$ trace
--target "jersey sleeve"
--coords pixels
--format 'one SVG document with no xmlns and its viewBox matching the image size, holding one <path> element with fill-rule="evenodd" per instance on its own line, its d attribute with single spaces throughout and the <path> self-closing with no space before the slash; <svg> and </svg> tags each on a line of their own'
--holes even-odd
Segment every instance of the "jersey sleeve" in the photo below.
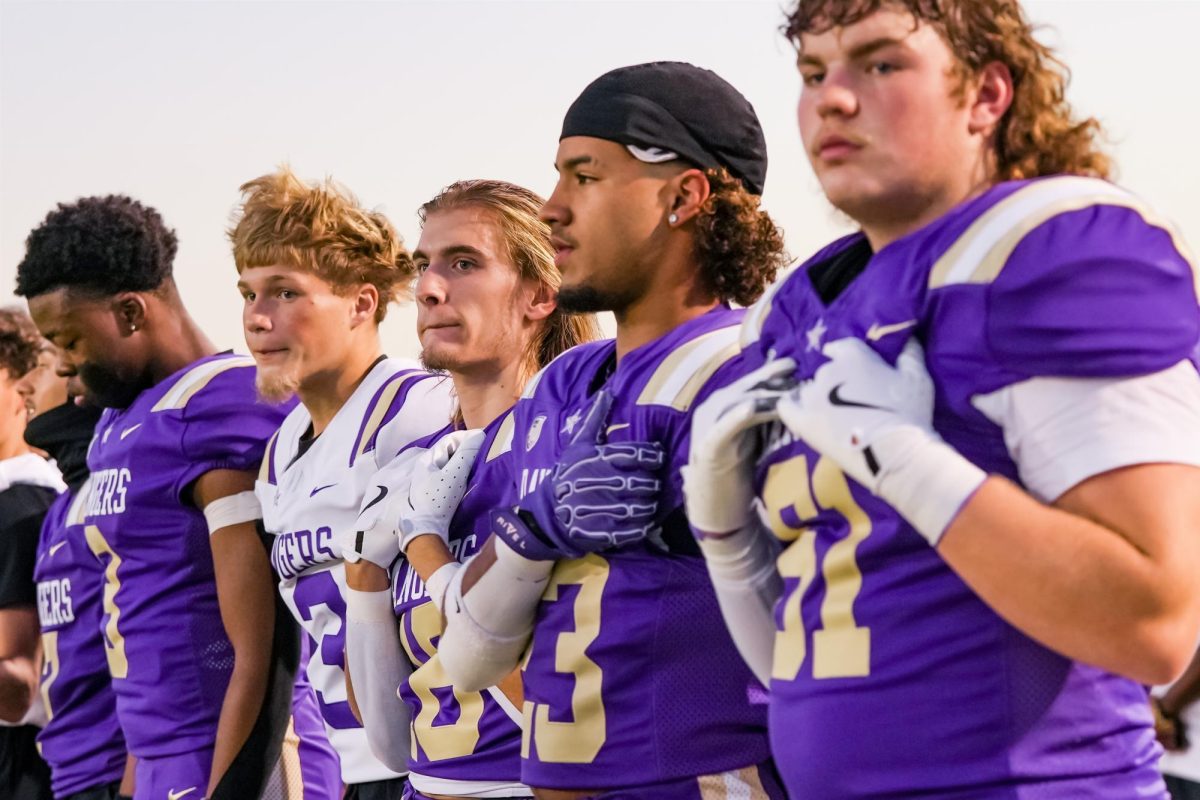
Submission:
<svg viewBox="0 0 1200 800">
<path fill-rule="evenodd" d="M 17 484 L 0 493 L 0 608 L 26 605 L 33 606 L 36 602 L 36 586 L 34 578 L 38 544 L 42 523 L 56 495 L 51 489 L 23 484 Z"/>
<path fill-rule="evenodd" d="M 400 387 L 385 405 L 369 409 L 365 426 L 362 447 L 375 453 L 376 462 L 382 467 L 412 443 L 440 430 L 452 419 L 454 407 L 453 382 L 446 376 L 415 371 L 399 378 Z M 374 433 L 366 431 L 375 426 Z M 379 422 L 373 426 L 372 418 Z"/>
<path fill-rule="evenodd" d="M 175 496 L 186 503 L 189 499 L 183 494 L 201 476 L 213 470 L 259 471 L 268 442 L 279 428 L 295 401 L 277 405 L 266 403 L 258 398 L 254 385 L 254 370 L 252 366 L 229 369 L 217 375 L 200 391 L 189 397 L 182 409 L 184 425 L 181 440 L 181 449 L 186 461 L 174 484 Z"/>
<path fill-rule="evenodd" d="M 1197 305 L 1196 275 L 1182 242 L 1166 222 L 1162 222 L 1130 195 L 1114 192 L 1098 202 L 1065 204 L 1060 214 L 1054 205 L 1016 223 L 1014 232 L 994 245 L 976 268 L 971 281 L 987 282 L 984 338 L 992 357 L 1007 371 L 1022 376 L 1113 377 L 1151 374 L 1195 356 L 1200 338 L 1200 309 Z"/>
</svg>

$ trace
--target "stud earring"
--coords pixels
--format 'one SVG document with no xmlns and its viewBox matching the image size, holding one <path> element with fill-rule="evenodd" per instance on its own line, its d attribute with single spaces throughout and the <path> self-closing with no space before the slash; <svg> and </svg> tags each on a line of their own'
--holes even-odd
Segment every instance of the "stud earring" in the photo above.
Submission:
<svg viewBox="0 0 1200 800">
<path fill-rule="evenodd" d="M 135 324 L 131 324 L 130 327 L 130 331 L 131 333 L 136 331 L 137 329 L 137 325 Z"/>
<path fill-rule="evenodd" d="M 669 224 L 674 224 L 678 223 L 678 215 L 674 213 L 671 213 L 668 218 Z"/>
</svg>

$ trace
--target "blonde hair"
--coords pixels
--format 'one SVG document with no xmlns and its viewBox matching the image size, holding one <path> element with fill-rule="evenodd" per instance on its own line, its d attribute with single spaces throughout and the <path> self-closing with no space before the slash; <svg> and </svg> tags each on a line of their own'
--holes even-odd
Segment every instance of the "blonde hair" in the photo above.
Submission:
<svg viewBox="0 0 1200 800">
<path fill-rule="evenodd" d="M 537 216 L 545 201 L 532 191 L 507 182 L 495 180 L 466 180 L 453 183 L 419 208 L 418 215 L 423 223 L 434 213 L 466 208 L 483 209 L 491 213 L 498 226 L 512 264 L 516 267 L 521 278 L 542 284 L 555 295 L 561 284 L 561 275 L 554 263 L 554 251 L 550 241 L 549 228 Z M 523 357 L 522 384 L 561 353 L 576 345 L 599 338 L 599 326 L 593 314 L 568 314 L 556 308 L 545 321 Z"/>
<path fill-rule="evenodd" d="M 801 34 L 817 33 L 852 24 L 886 7 L 907 11 L 918 21 L 930 24 L 946 42 L 958 64 L 960 86 L 990 63 L 999 62 L 1008 67 L 1013 79 L 1013 102 L 999 123 L 993 139 L 999 181 L 1067 173 L 1106 178 L 1112 170 L 1111 159 L 1098 148 L 1097 140 L 1103 132 L 1096 118 L 1075 119 L 1065 97 L 1069 71 L 1050 48 L 1036 41 L 1033 28 L 1017 0 L 799 0 L 784 26 L 784 33 L 799 48 Z"/>
<path fill-rule="evenodd" d="M 380 213 L 364 209 L 353 194 L 329 178 L 319 183 L 303 183 L 286 165 L 273 172 L 241 185 L 242 201 L 237 219 L 229 233 L 238 274 L 248 268 L 285 265 L 313 272 L 340 291 L 368 283 L 376 288 L 380 298 L 375 320 L 382 321 L 391 302 L 411 299 L 416 270 L 410 255 L 390 221 Z"/>
</svg>

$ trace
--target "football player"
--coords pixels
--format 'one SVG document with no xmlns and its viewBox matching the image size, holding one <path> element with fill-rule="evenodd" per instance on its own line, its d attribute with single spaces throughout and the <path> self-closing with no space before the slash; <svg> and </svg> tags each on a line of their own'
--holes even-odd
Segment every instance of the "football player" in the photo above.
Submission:
<svg viewBox="0 0 1200 800">
<path fill-rule="evenodd" d="M 452 583 L 446 601 L 447 629 L 439 648 L 449 676 L 460 689 L 480 689 L 500 679 L 524 654 L 524 728 L 522 780 L 544 797 L 701 798 L 711 792 L 757 798 L 778 796 L 765 737 L 765 693 L 739 658 L 721 619 L 717 603 L 683 513 L 678 468 L 686 454 L 691 406 L 735 371 L 740 315 L 727 302 L 752 303 L 783 261 L 781 235 L 758 205 L 766 170 L 765 142 L 751 104 L 718 75 L 688 64 L 661 62 L 613 70 L 590 84 L 566 113 L 556 160 L 560 178 L 541 215 L 550 226 L 562 281 L 558 306 L 569 311 L 614 311 L 618 337 L 570 349 L 533 379 L 515 408 L 512 459 L 518 482 L 518 508 L 504 507 L 493 514 L 493 537 Z M 643 467 L 655 473 L 647 479 L 625 477 Z"/>
<path fill-rule="evenodd" d="M 276 402 L 295 395 L 301 400 L 269 443 L 257 486 L 265 530 L 274 537 L 271 556 L 285 603 L 313 643 L 307 671 L 331 742 L 338 755 L 347 798 L 365 800 L 400 798 L 405 779 L 373 755 L 361 724 L 352 714 L 345 686 L 346 572 L 335 532 L 353 527 L 364 498 L 375 487 L 374 474 L 413 441 L 444 426 L 451 416 L 450 381 L 421 369 L 417 363 L 384 357 L 377 329 L 391 302 L 408 297 L 415 272 L 410 255 L 387 218 L 360 207 L 355 198 L 331 182 L 309 186 L 285 168 L 244 184 L 241 213 L 230 233 L 242 296 L 245 338 L 258 366 L 257 391 Z"/>
<path fill-rule="evenodd" d="M 58 470 L 41 455 L 32 452 L 24 437 L 34 405 L 27 376 L 36 369 L 44 341 L 24 312 L 0 308 L 0 531 L 4 532 L 0 544 L 0 755 L 0 795 L 35 799 L 51 798 L 51 777 L 36 747 L 37 728 L 45 722 L 45 710 L 37 698 L 38 642 L 38 609 L 34 574 L 40 527 L 63 484 Z"/>
<path fill-rule="evenodd" d="M 257 532 L 258 514 L 251 487 L 267 441 L 287 409 L 261 402 L 255 395 L 253 360 L 219 352 L 187 314 L 171 272 L 178 240 L 156 211 L 126 196 L 89 197 L 53 210 L 28 239 L 26 256 L 18 267 L 17 293 L 28 298 L 34 322 L 62 353 L 60 369 L 91 404 L 106 408 L 88 457 L 92 483 L 83 519 L 86 544 L 105 569 L 102 624 L 119 719 L 129 749 L 136 758 L 136 799 L 173 800 L 186 796 L 243 796 L 259 790 L 277 755 L 284 728 L 260 717 L 290 682 L 273 681 L 275 616 L 269 559 Z"/>
<path fill-rule="evenodd" d="M 67 380 L 57 374 L 57 353 L 43 339 L 36 366 L 17 383 L 31 416 L 24 438 L 32 446 L 50 455 L 68 488 L 54 500 L 42 526 L 34 575 L 37 586 L 42 655 L 40 694 L 48 720 L 38 736 L 39 750 L 51 768 L 53 792 L 61 800 L 111 800 L 132 793 L 132 773 L 122 793 L 127 763 L 126 747 L 116 714 L 115 700 L 101 633 L 103 569 L 88 547 L 82 520 L 87 498 L 87 451 L 102 410 L 88 405 L 79 405 L 67 394 Z"/>
<path fill-rule="evenodd" d="M 405 557 L 394 565 L 394 599 L 384 566 L 365 559 L 347 566 L 350 594 L 348 649 L 360 710 L 376 751 L 397 768 L 409 767 L 409 797 L 530 797 L 529 789 L 520 783 L 521 693 L 519 672 L 482 691 L 462 691 L 452 686 L 435 648 L 443 629 L 441 609 L 446 587 L 464 559 L 476 553 L 490 534 L 489 509 L 516 499 L 509 459 L 513 445 L 512 406 L 529 378 L 567 348 L 597 337 L 593 315 L 566 315 L 554 307 L 559 280 L 547 227 L 537 218 L 543 199 L 525 189 L 502 181 L 476 180 L 454 183 L 421 207 L 422 233 L 414 258 L 419 277 L 415 289 L 423 364 L 451 375 L 459 407 L 457 419 L 414 445 L 409 460 L 400 457 L 388 468 L 395 504 L 369 503 L 358 527 L 364 531 L 364 551 L 392 552 L 398 525 Z M 356 583 L 372 579 L 374 591 L 353 591 Z"/>
<path fill-rule="evenodd" d="M 824 798 L 914 796 L 929 798 L 1164 797 L 1145 684 L 1167 682 L 1189 662 L 1200 625 L 1200 470 L 1200 381 L 1196 367 L 1200 322 L 1194 269 L 1176 232 L 1138 197 L 1106 181 L 1110 161 L 1096 148 L 1097 123 L 1074 117 L 1064 98 L 1065 74 L 1014 0 L 842 3 L 802 0 L 787 20 L 803 83 L 798 112 L 801 137 L 827 198 L 861 228 L 815 254 L 748 312 L 743 334 L 749 355 L 767 365 L 698 412 L 687 493 L 692 524 L 700 529 L 733 624 L 778 629 L 773 649 L 743 645 L 757 671 L 770 674 L 772 750 L 793 796 Z M 717 487 L 735 498 L 757 493 L 767 527 L 785 548 L 777 563 L 783 589 L 771 620 L 773 546 L 760 533 L 747 501 L 717 507 Z M 757 464 L 749 424 L 776 416 Z"/>
</svg>

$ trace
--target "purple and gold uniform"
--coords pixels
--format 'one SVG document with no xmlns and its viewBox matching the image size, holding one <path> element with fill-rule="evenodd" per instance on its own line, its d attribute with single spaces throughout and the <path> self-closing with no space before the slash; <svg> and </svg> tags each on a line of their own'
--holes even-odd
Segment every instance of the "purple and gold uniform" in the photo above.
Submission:
<svg viewBox="0 0 1200 800">
<path fill-rule="evenodd" d="M 663 532 L 661 540 L 556 563 L 540 606 L 524 668 L 525 702 L 522 780 L 532 787 L 572 789 L 624 789 L 620 798 L 700 798 L 707 780 L 749 799 L 769 796 L 756 767 L 769 759 L 766 731 L 766 695 L 737 652 L 727 632 L 708 575 L 683 514 L 680 468 L 687 457 L 691 407 L 738 368 L 738 328 L 743 312 L 718 308 L 625 355 L 617 365 L 614 341 L 590 343 L 568 350 L 534 378 L 516 407 L 512 459 L 521 497 L 533 489 L 550 471 L 602 386 L 615 398 L 607 422 L 608 441 L 660 441 L 668 459 L 661 505 Z"/>
<path fill-rule="evenodd" d="M 409 780 L 416 791 L 428 794 L 479 797 L 529 797 L 529 789 L 520 783 L 520 711 L 496 686 L 479 693 L 455 690 L 445 673 L 437 653 L 437 643 L 443 631 L 443 617 L 427 596 L 423 582 L 407 560 L 400 560 L 394 573 L 394 595 L 402 645 L 415 669 L 398 690 L 410 710 L 412 751 Z M 478 551 L 490 534 L 489 510 L 514 500 L 513 481 L 510 460 L 513 431 L 513 414 L 507 411 L 485 428 L 485 439 L 469 475 L 466 492 L 450 523 L 449 547 L 460 563 Z M 428 448 L 455 428 L 451 425 L 415 443 L 413 447 Z"/>
<path fill-rule="evenodd" d="M 111 677 L 105 665 L 105 647 L 99 631 L 104 577 L 102 568 L 88 547 L 83 526 L 88 487 L 86 482 L 76 491 L 62 493 L 51 507 L 42 526 L 35 571 L 43 660 L 39 687 L 48 719 L 38 738 L 39 750 L 51 768 L 53 791 L 59 798 L 102 784 L 121 780 L 126 763 L 126 744 L 118 723 Z"/>
<path fill-rule="evenodd" d="M 345 568 L 335 536 L 336 530 L 353 528 L 365 494 L 376 489 L 372 481 L 377 472 L 413 441 L 442 427 L 451 414 L 450 380 L 419 369 L 415 362 L 382 358 L 375 363 L 319 436 L 312 437 L 311 415 L 299 404 L 287 417 L 268 448 L 256 486 L 267 532 L 273 536 L 272 557 L 283 599 L 310 640 L 311 652 L 306 671 L 325 725 L 327 737 L 339 757 L 342 781 L 349 785 L 403 778 L 373 755 L 364 730 L 351 711 L 345 683 Z"/>
<path fill-rule="evenodd" d="M 794 797 L 910 797 L 982 799 L 1165 797 L 1156 766 L 1159 752 L 1143 686 L 1056 654 L 1009 625 L 985 604 L 894 510 L 843 474 L 834 463 L 774 425 L 755 475 L 768 524 L 785 548 L 777 563 L 786 587 L 778 605 L 770 720 L 774 756 Z M 1138 199 L 1103 181 L 1074 176 L 1001 184 L 873 255 L 860 234 L 831 244 L 779 284 L 748 314 L 743 334 L 749 356 L 795 358 L 799 378 L 809 378 L 824 360 L 819 351 L 824 342 L 857 336 L 893 362 L 911 335 L 921 341 L 936 390 L 934 427 L 949 444 L 984 470 L 1021 482 L 1002 429 L 976 407 L 978 399 L 1035 377 L 1112 378 L 1152 374 L 1195 358 L 1200 325 L 1193 272 L 1177 239 Z M 835 298 L 818 294 L 821 271 L 858 252 L 866 266 Z"/>
<path fill-rule="evenodd" d="M 127 409 L 107 409 L 99 423 L 87 461 L 92 475 L 84 528 L 86 543 L 104 570 L 102 629 L 120 723 L 130 751 L 137 757 L 137 798 L 158 798 L 195 786 L 197 795 L 205 794 L 218 720 L 235 657 L 219 612 L 207 523 L 202 512 L 191 503 L 190 490 L 196 479 L 213 470 L 256 470 L 268 439 L 278 427 L 288 407 L 267 405 L 256 398 L 254 361 L 248 357 L 219 354 L 195 362 L 141 393 Z"/>
</svg>

